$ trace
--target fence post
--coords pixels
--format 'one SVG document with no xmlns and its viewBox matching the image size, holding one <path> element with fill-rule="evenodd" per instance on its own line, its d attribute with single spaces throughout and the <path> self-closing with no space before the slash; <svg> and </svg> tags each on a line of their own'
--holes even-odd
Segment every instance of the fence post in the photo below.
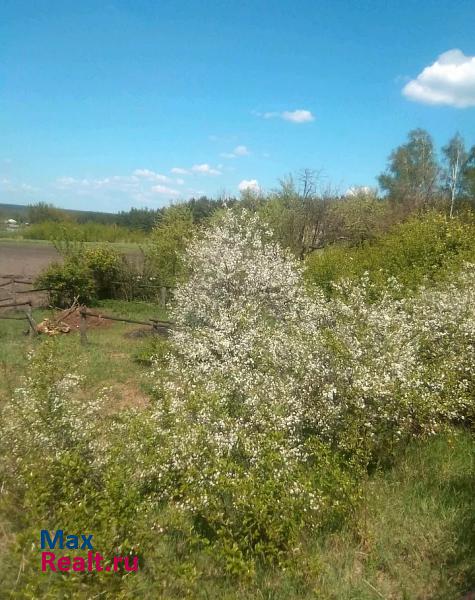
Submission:
<svg viewBox="0 0 475 600">
<path fill-rule="evenodd" d="M 160 305 L 165 308 L 166 307 L 167 293 L 167 289 L 165 286 L 161 286 L 160 289 Z"/>
<path fill-rule="evenodd" d="M 82 345 L 86 345 L 88 343 L 87 336 L 87 317 L 86 312 L 84 308 L 83 307 L 80 311 L 80 340 Z"/>
<path fill-rule="evenodd" d="M 29 324 L 29 336 L 32 337 L 36 336 L 38 334 L 35 321 L 34 320 L 32 316 L 32 308 L 31 301 L 30 301 L 25 312 L 26 312 L 26 316 Z"/>
</svg>

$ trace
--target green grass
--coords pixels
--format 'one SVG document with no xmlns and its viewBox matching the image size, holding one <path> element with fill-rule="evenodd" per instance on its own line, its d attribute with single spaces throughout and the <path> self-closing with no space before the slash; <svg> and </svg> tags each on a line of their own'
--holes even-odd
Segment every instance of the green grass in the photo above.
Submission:
<svg viewBox="0 0 475 600">
<path fill-rule="evenodd" d="M 236 581 L 224 577 L 217 563 L 206 553 L 185 556 L 182 565 L 179 553 L 185 551 L 178 540 L 143 548 L 144 568 L 121 582 L 113 580 L 97 597 L 108 598 L 218 599 L 229 600 L 311 600 L 460 600 L 464 593 L 475 589 L 475 436 L 467 428 L 440 434 L 427 440 L 414 441 L 398 458 L 392 468 L 373 473 L 364 485 L 363 501 L 351 520 L 342 529 L 322 532 L 313 538 L 304 535 L 299 551 L 280 569 L 263 569 L 248 581 Z M 147 368 L 134 359 L 138 352 L 151 341 L 125 335 L 141 326 L 115 323 L 109 326 L 88 330 L 88 346 L 81 346 L 78 333 L 73 333 L 57 338 L 64 353 L 71 357 L 85 377 L 80 394 L 95 395 L 108 388 L 109 410 L 115 411 L 127 406 L 145 404 L 148 398 Z M 32 340 L 22 334 L 26 327 L 25 322 L 0 320 L 0 403 L 9 396 L 25 371 L 27 350 L 43 342 L 41 337 Z M 154 303 L 104 300 L 97 309 L 108 314 L 140 319 L 156 316 L 166 319 L 166 313 Z M 11 549 L 6 538 L 0 545 L 0 560 L 4 563 Z M 34 317 L 38 321 L 49 312 L 35 310 Z M 90 598 L 86 581 L 83 595 L 65 597 Z M 10 529 L 7 522 L 1 528 Z"/>
<path fill-rule="evenodd" d="M 62 335 L 58 339 L 66 355 L 75 357 L 75 362 L 86 377 L 88 392 L 97 392 L 103 387 L 111 387 L 113 397 L 119 405 L 133 403 L 134 393 L 140 405 L 145 399 L 146 380 L 143 367 L 135 360 L 135 356 L 149 343 L 148 339 L 129 337 L 131 331 L 147 327 L 142 325 L 108 322 L 107 326 L 96 328 L 92 327 L 88 329 L 88 346 L 81 346 L 78 331 Z M 44 335 L 31 340 L 25 333 L 27 330 L 26 321 L 0 319 L 0 404 L 9 397 L 25 372 L 27 364 L 27 351 L 43 341 Z M 152 303 L 137 301 L 131 302 L 107 300 L 94 307 L 91 311 L 108 315 L 146 321 L 150 318 L 167 319 L 167 311 Z M 38 309 L 33 311 L 33 317 L 38 324 L 44 317 L 51 317 L 51 311 Z M 24 314 L 11 312 L 11 316 Z"/>
<path fill-rule="evenodd" d="M 460 600 L 465 593 L 475 588 L 475 438 L 472 432 L 461 430 L 441 434 L 431 439 L 412 443 L 393 468 L 370 477 L 364 487 L 364 501 L 354 518 L 343 530 L 323 533 L 315 539 L 308 539 L 303 542 L 299 553 L 283 569 L 266 569 L 258 573 L 254 581 L 241 583 L 222 578 L 210 565 L 204 567 L 206 574 L 190 585 L 192 590 L 188 597 L 181 586 L 162 598 L 173 600 L 183 597 L 202 599 L 242 600 L 253 598 L 261 600 L 379 600 Z M 153 598 L 151 582 L 143 580 L 139 589 L 144 598 Z M 196 564 L 205 565 L 204 558 L 196 557 Z"/>
<path fill-rule="evenodd" d="M 99 247 L 105 245 L 114 247 L 119 251 L 135 251 L 139 252 L 140 248 L 148 240 L 144 239 L 143 242 L 109 242 L 105 241 L 89 242 L 80 242 L 86 247 Z M 49 240 L 27 239 L 20 237 L 15 234 L 16 237 L 2 237 L 0 234 L 0 246 L 5 245 L 12 246 L 16 245 L 23 246 L 52 246 L 53 242 Z"/>
</svg>

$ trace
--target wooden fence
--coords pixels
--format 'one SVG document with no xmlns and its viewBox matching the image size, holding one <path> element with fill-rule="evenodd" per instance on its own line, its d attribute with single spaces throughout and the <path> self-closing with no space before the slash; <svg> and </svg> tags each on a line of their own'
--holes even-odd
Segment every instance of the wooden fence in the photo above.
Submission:
<svg viewBox="0 0 475 600">
<path fill-rule="evenodd" d="M 80 309 L 80 334 L 81 344 L 85 345 L 88 343 L 87 332 L 87 318 L 92 317 L 114 321 L 135 324 L 139 324 L 149 326 L 157 333 L 163 333 L 173 327 L 174 323 L 170 321 L 150 318 L 146 321 L 131 319 L 123 317 L 117 317 L 89 311 L 85 306 Z"/>
<path fill-rule="evenodd" d="M 6 279 L 8 280 L 0 284 L 0 289 L 5 287 L 10 286 L 9 292 L 11 295 L 7 297 L 0 299 L 0 303 L 11 299 L 16 304 L 17 294 L 25 294 L 39 292 L 46 292 L 55 291 L 57 288 L 44 288 L 22 289 L 18 289 L 17 284 L 30 285 L 34 285 L 34 281 L 18 279 L 14 276 L 10 275 L 0 275 L 0 279 Z M 148 283 L 134 283 L 132 287 L 157 290 L 157 294 L 160 306 L 165 307 L 174 288 L 173 286 L 167 286 Z M 112 285 L 125 287 L 127 282 L 121 281 L 112 281 Z"/>
<path fill-rule="evenodd" d="M 12 308 L 23 307 L 24 315 L 20 316 L 0 314 L 0 319 L 11 320 L 26 320 L 29 326 L 28 333 L 31 337 L 38 335 L 37 327 L 32 315 L 32 304 L 30 300 L 25 302 L 17 302 L 6 304 L 1 304 L 0 308 Z"/>
<path fill-rule="evenodd" d="M 17 296 L 23 294 L 48 291 L 54 291 L 54 288 L 48 288 L 18 289 L 16 284 L 33 285 L 33 281 L 18 279 L 14 276 L 10 275 L 0 275 L 0 279 L 6 279 L 8 280 L 0 284 L 0 289 L 10 286 L 9 292 L 11 296 L 0 299 L 0 308 L 20 308 L 24 313 L 24 315 L 12 315 L 0 314 L 0 319 L 15 320 L 25 320 L 29 323 L 29 328 L 28 332 L 30 336 L 34 336 L 38 335 L 37 326 L 32 317 L 32 301 L 30 300 L 24 302 L 18 301 Z M 151 318 L 146 321 L 113 316 L 92 312 L 83 306 L 79 308 L 80 318 L 80 336 L 82 344 L 87 344 L 87 317 L 93 317 L 120 322 L 150 326 L 155 331 L 162 334 L 167 331 L 173 326 L 172 322 L 164 320 Z M 160 305 L 164 307 L 168 299 L 171 287 L 151 284 L 136 284 L 140 287 L 146 287 L 158 289 L 160 293 Z M 11 303 L 3 304 L 11 299 Z M 118 284 L 121 282 L 112 282 Z"/>
<path fill-rule="evenodd" d="M 138 324 L 152 327 L 156 333 L 163 334 L 173 327 L 174 323 L 166 320 L 151 318 L 146 321 L 107 315 L 100 313 L 90 311 L 85 307 L 80 307 L 79 311 L 80 315 L 80 336 L 81 344 L 85 345 L 88 343 L 87 332 L 87 317 L 93 317 L 113 321 L 134 324 Z M 0 319 L 11 320 L 27 320 L 29 327 L 28 332 L 30 336 L 34 336 L 38 335 L 37 325 L 34 320 L 32 314 L 32 304 L 30 300 L 25 302 L 19 302 L 0 305 L 0 308 L 20 308 L 24 311 L 24 315 L 14 315 L 0 314 Z"/>
</svg>

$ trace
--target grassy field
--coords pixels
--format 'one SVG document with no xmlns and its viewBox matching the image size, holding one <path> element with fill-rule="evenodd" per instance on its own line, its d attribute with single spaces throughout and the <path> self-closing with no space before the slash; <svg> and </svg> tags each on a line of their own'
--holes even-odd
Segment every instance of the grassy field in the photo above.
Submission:
<svg viewBox="0 0 475 600">
<path fill-rule="evenodd" d="M 24 239 L 20 237 L 14 237 L 8 236 L 2 237 L 0 234 L 0 248 L 3 246 L 27 246 L 32 247 L 43 246 L 52 247 L 53 243 L 49 240 Z M 140 244 L 133 242 L 81 242 L 87 247 L 97 247 L 103 245 L 110 245 L 120 251 L 135 251 L 139 250 Z"/>
<path fill-rule="evenodd" d="M 349 523 L 341 529 L 322 532 L 316 539 L 304 539 L 298 554 L 290 558 L 286 567 L 278 570 L 263 569 L 252 582 L 234 582 L 209 569 L 204 579 L 190 581 L 190 588 L 186 590 L 179 586 L 162 597 L 176 600 L 183 597 L 243 600 L 247 598 L 285 600 L 295 599 L 374 600 L 381 598 L 399 600 L 456 600 L 475 588 L 475 439 L 472 433 L 461 429 L 448 431 L 429 440 L 413 442 L 391 468 L 374 472 L 363 487 L 364 500 Z M 66 354 L 74 357 L 85 378 L 80 394 L 97 395 L 106 387 L 109 400 L 107 410 L 114 411 L 131 406 L 144 407 L 149 401 L 148 367 L 136 358 L 146 354 L 151 342 L 149 337 L 139 337 L 136 332 L 141 326 L 115 323 L 89 330 L 89 345 L 81 347 L 78 333 L 73 332 L 56 339 Z M 6 400 L 20 381 L 26 365 L 26 354 L 31 347 L 42 343 L 42 338 L 31 340 L 23 334 L 25 322 L 0 320 L 0 404 Z M 140 319 L 167 316 L 154 305 L 143 302 L 104 301 L 99 308 L 103 313 Z M 136 575 L 135 593 L 145 598 L 155 598 L 152 570 L 159 569 L 151 556 L 148 560 L 148 568 Z M 49 313 L 38 309 L 33 315 L 37 321 Z M 8 540 L 4 539 L 0 546 L 0 554 L 8 551 Z M 9 528 L 4 523 L 3 534 Z"/>
<path fill-rule="evenodd" d="M 141 384 L 144 380 L 145 368 L 133 358 L 150 343 L 150 338 L 137 336 L 134 332 L 148 329 L 137 325 L 107 322 L 103 327 L 91 328 L 88 332 L 88 347 L 81 346 L 78 333 L 74 332 L 60 336 L 57 341 L 68 355 L 76 357 L 76 361 L 86 375 L 88 389 L 94 392 L 104 387 L 111 387 L 112 397 L 119 403 L 134 404 L 135 400 L 139 404 L 145 401 L 144 391 Z M 37 344 L 41 344 L 43 338 L 39 337 L 32 340 L 24 334 L 26 327 L 26 321 L 8 320 L 0 319 L 0 367 L 2 374 L 0 381 L 0 400 L 4 400 L 19 382 L 26 364 L 27 352 Z M 143 320 L 150 318 L 165 318 L 166 314 L 158 306 L 144 302 L 127 302 L 110 300 L 101 302 L 94 310 L 108 315 Z M 38 309 L 33 311 L 33 318 L 39 323 L 43 318 L 51 316 L 51 311 Z"/>
</svg>

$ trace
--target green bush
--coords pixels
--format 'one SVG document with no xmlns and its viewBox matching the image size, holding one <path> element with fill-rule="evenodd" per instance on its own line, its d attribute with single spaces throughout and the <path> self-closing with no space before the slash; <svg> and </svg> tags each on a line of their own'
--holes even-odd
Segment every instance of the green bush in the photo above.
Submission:
<svg viewBox="0 0 475 600">
<path fill-rule="evenodd" d="M 419 217 L 414 217 L 407 221 L 394 227 L 392 231 L 379 237 L 372 243 L 368 242 L 358 249 L 335 245 L 311 254 L 306 261 L 306 281 L 323 289 L 328 295 L 332 294 L 335 282 L 345 279 L 357 280 L 367 272 L 372 283 L 378 287 L 381 293 L 387 289 L 387 280 L 395 277 L 401 285 L 408 290 L 416 290 L 419 286 L 436 282 L 448 277 L 462 268 L 465 261 L 473 261 L 475 257 L 475 224 L 449 218 L 438 213 L 430 213 Z"/>
<path fill-rule="evenodd" d="M 38 278 L 36 283 L 40 287 L 51 288 L 50 299 L 53 305 L 60 307 L 69 306 L 76 298 L 80 304 L 93 304 L 99 300 L 113 297 L 119 285 L 123 272 L 126 268 L 124 259 L 116 250 L 110 247 L 104 247 L 85 249 L 83 247 L 73 248 L 68 247 L 70 251 L 65 254 L 64 262 L 51 264 Z"/>
<path fill-rule="evenodd" d="M 49 296 L 51 304 L 57 307 L 66 307 L 71 305 L 75 299 L 81 304 L 91 305 L 97 301 L 97 291 L 96 284 L 91 271 L 84 262 L 76 258 L 65 259 L 64 264 L 58 263 L 53 263 L 43 271 L 36 281 L 36 285 L 41 288 L 49 288 Z"/>
</svg>

